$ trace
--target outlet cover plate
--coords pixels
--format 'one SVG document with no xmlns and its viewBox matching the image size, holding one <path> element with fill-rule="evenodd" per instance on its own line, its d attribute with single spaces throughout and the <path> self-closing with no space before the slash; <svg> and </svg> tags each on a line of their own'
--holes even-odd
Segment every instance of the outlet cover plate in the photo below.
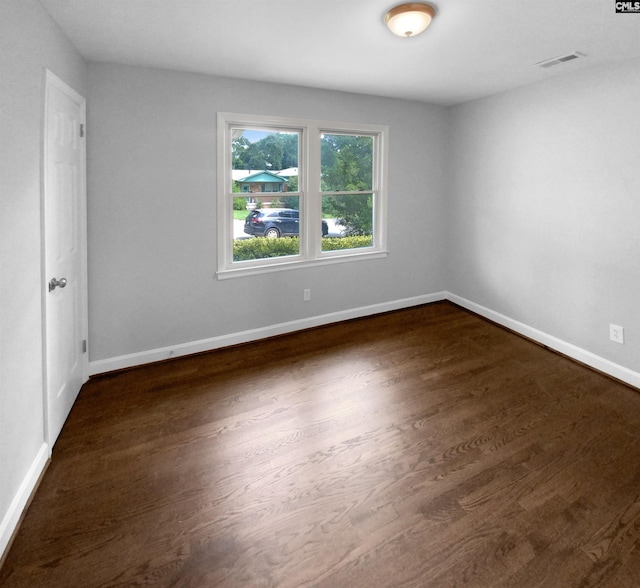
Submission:
<svg viewBox="0 0 640 588">
<path fill-rule="evenodd" d="M 624 344 L 624 328 L 621 326 L 610 324 L 610 340 L 620 344 Z"/>
</svg>

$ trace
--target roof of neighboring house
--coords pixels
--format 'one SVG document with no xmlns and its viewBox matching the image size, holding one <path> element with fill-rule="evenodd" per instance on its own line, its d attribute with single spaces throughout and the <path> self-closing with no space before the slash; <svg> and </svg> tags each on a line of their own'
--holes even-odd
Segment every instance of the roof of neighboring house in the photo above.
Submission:
<svg viewBox="0 0 640 588">
<path fill-rule="evenodd" d="M 280 183 L 289 181 L 287 179 L 276 174 L 268 171 L 259 171 L 254 173 L 243 178 L 236 180 L 241 183 L 261 183 L 276 182 Z"/>
<path fill-rule="evenodd" d="M 285 169 L 274 173 L 282 177 L 287 177 L 298 176 L 298 168 L 296 167 L 292 167 Z"/>
<path fill-rule="evenodd" d="M 260 173 L 264 170 L 256 170 L 236 169 L 232 169 L 232 178 L 235 182 L 243 178 L 256 173 Z"/>
<path fill-rule="evenodd" d="M 247 177 L 257 173 L 261 173 L 266 170 L 256 170 L 236 169 L 232 169 L 232 179 L 235 181 L 240 181 Z M 271 171 L 268 173 L 272 173 L 284 178 L 289 178 L 294 176 L 298 176 L 298 167 L 292 167 L 279 171 Z"/>
</svg>

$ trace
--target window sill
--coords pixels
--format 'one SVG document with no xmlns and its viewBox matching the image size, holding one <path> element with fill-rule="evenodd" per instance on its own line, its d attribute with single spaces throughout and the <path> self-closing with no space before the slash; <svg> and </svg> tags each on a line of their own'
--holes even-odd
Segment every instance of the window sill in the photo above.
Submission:
<svg viewBox="0 0 640 588">
<path fill-rule="evenodd" d="M 238 262 L 237 267 L 217 271 L 217 280 L 222 280 L 263 274 L 282 271 L 300 269 L 326 265 L 385 258 L 388 254 L 388 250 L 373 250 L 375 251 L 359 252 L 351 254 L 342 254 L 338 256 L 331 256 L 323 257 L 311 260 L 309 259 L 290 259 L 284 258 L 280 261 L 274 262 L 260 266 L 242 267 L 242 262 Z"/>
</svg>

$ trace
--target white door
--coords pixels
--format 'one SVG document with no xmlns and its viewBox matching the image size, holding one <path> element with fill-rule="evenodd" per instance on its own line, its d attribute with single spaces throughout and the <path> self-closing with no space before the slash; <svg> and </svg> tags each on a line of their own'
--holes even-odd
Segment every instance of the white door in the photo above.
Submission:
<svg viewBox="0 0 640 588">
<path fill-rule="evenodd" d="M 46 80 L 44 142 L 44 185 L 43 198 L 45 281 L 44 287 L 45 307 L 45 348 L 47 435 L 50 452 L 57 439 L 82 385 L 88 378 L 87 348 L 86 223 L 85 106 L 85 100 L 52 73 L 47 71 Z"/>
</svg>

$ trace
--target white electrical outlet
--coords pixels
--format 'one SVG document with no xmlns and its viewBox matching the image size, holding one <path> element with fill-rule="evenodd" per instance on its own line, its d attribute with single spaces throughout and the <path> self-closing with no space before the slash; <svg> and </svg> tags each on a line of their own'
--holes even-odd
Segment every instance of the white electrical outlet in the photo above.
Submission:
<svg viewBox="0 0 640 588">
<path fill-rule="evenodd" d="M 624 328 L 621 326 L 610 324 L 610 340 L 620 344 L 624 344 Z"/>
<path fill-rule="evenodd" d="M 303 294 L 303 301 L 310 301 L 311 299 L 311 290 L 309 289 L 304 289 Z"/>
</svg>

